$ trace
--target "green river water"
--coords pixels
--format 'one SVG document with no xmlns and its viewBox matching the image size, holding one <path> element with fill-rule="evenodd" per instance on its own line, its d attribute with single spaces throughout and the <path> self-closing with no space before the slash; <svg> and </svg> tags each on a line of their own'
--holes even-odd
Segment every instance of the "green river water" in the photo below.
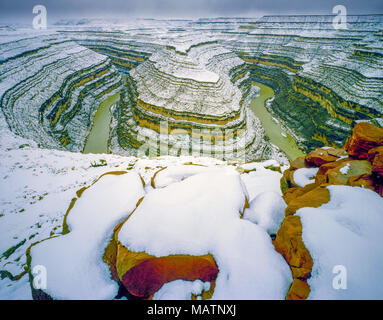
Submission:
<svg viewBox="0 0 383 320">
<path fill-rule="evenodd" d="M 304 154 L 298 147 L 295 142 L 293 138 L 283 131 L 279 124 L 274 120 L 270 113 L 267 109 L 265 105 L 265 101 L 270 98 L 274 96 L 274 92 L 272 88 L 269 87 L 262 84 L 253 82 L 254 85 L 260 88 L 260 95 L 252 100 L 249 107 L 260 120 L 265 131 L 266 136 L 268 136 L 271 142 L 282 150 L 287 156 L 289 160 L 293 160 L 300 156 L 304 156 Z"/>
<path fill-rule="evenodd" d="M 84 149 L 83 148 L 83 153 L 95 153 L 93 154 L 107 153 L 108 151 L 109 128 L 111 119 L 111 114 L 110 110 L 111 106 L 117 102 L 120 98 L 120 94 L 118 93 L 111 96 L 104 100 L 100 105 L 94 117 L 92 127 L 90 132 L 87 138 Z"/>
<path fill-rule="evenodd" d="M 304 155 L 302 151 L 298 147 L 292 137 L 286 134 L 282 129 L 278 123 L 274 121 L 271 115 L 265 106 L 265 101 L 274 95 L 273 89 L 260 83 L 252 83 L 260 88 L 260 95 L 252 100 L 249 107 L 260 120 L 264 128 L 266 134 L 272 143 L 284 151 L 288 158 L 291 160 Z M 87 138 L 83 153 L 107 153 L 108 151 L 109 128 L 111 119 L 110 107 L 120 99 L 119 92 L 103 101 L 96 112 L 93 122 L 91 130 Z"/>
</svg>

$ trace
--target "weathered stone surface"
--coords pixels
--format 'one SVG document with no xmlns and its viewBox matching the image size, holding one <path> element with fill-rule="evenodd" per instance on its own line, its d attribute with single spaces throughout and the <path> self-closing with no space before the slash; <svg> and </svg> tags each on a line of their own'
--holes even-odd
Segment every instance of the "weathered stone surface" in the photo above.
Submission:
<svg viewBox="0 0 383 320">
<path fill-rule="evenodd" d="M 205 282 L 215 280 L 218 273 L 218 269 L 213 258 L 208 255 L 199 257 L 183 255 L 185 256 L 180 256 L 154 257 L 146 259 L 128 270 L 122 277 L 122 282 L 126 289 L 132 294 L 138 297 L 146 298 L 151 296 L 166 283 L 175 280 L 180 279 L 192 281 L 199 279 Z"/>
<path fill-rule="evenodd" d="M 286 217 L 277 233 L 274 245 L 277 251 L 282 254 L 292 270 L 293 278 L 306 279 L 310 276 L 313 264 L 311 256 L 304 244 L 302 238 L 302 225 L 299 216 L 291 216 Z"/>
<path fill-rule="evenodd" d="M 372 167 L 369 161 L 365 160 L 346 161 L 342 163 L 338 166 L 332 169 L 328 170 L 326 174 L 327 178 L 327 183 L 337 185 L 347 185 L 348 180 L 352 177 L 358 177 L 365 174 L 370 175 L 372 172 Z"/>
<path fill-rule="evenodd" d="M 364 175 L 357 176 L 353 176 L 348 179 L 347 184 L 347 185 L 352 186 L 368 188 L 372 190 L 375 190 L 374 185 L 374 181 L 371 175 L 367 174 L 362 174 Z"/>
<path fill-rule="evenodd" d="M 312 184 L 309 184 L 304 187 L 296 187 L 290 188 L 283 194 L 283 198 L 288 205 L 293 199 L 294 199 L 301 196 L 319 186 L 315 183 L 310 183 Z"/>
<path fill-rule="evenodd" d="M 365 122 L 362 122 L 355 125 L 352 136 L 346 143 L 345 148 L 350 156 L 360 159 L 368 159 L 368 151 L 373 148 L 383 146 L 383 128 L 380 128 Z"/>
<path fill-rule="evenodd" d="M 310 292 L 310 288 L 306 281 L 305 280 L 297 279 L 298 278 L 294 279 L 292 284 L 286 297 L 286 300 L 306 300 Z"/>
<path fill-rule="evenodd" d="M 299 188 L 301 187 L 297 185 L 294 180 L 294 173 L 297 169 L 289 167 L 291 168 L 286 170 L 285 170 L 280 181 L 280 184 L 282 193 L 284 193 L 290 188 Z"/>
<path fill-rule="evenodd" d="M 192 281 L 199 279 L 204 282 L 209 281 L 215 281 L 218 273 L 218 268 L 212 255 L 209 254 L 201 256 L 181 255 L 171 255 L 164 257 L 156 257 L 145 252 L 134 252 L 123 246 L 118 239 L 118 234 L 122 226 L 135 211 L 133 211 L 128 218 L 123 221 L 115 227 L 112 239 L 106 249 L 103 257 L 103 261 L 108 264 L 111 273 L 112 279 L 124 286 L 129 293 L 134 296 L 143 299 L 151 299 L 154 293 L 166 283 L 175 280 L 180 279 Z M 136 206 L 137 208 L 143 199 L 142 197 Z"/>
<path fill-rule="evenodd" d="M 305 207 L 318 207 L 326 203 L 330 200 L 330 194 L 328 190 L 324 184 L 310 191 L 305 193 L 297 198 L 290 200 L 287 207 L 285 211 L 286 216 L 292 215 L 299 209 Z"/>
<path fill-rule="evenodd" d="M 342 166 L 349 160 L 347 157 L 346 159 L 342 159 L 334 162 L 327 163 L 321 166 L 320 167 L 315 178 L 315 183 L 320 184 L 328 183 L 327 182 L 327 172 L 332 169 Z"/>
<path fill-rule="evenodd" d="M 383 176 L 383 146 L 375 148 L 369 150 L 368 155 L 369 159 L 372 164 L 372 171 L 377 174 L 381 176 Z"/>
<path fill-rule="evenodd" d="M 309 167 L 319 167 L 324 164 L 335 161 L 341 157 L 346 156 L 347 156 L 347 152 L 343 149 L 334 148 L 324 149 L 320 148 L 310 152 L 305 158 L 306 165 Z"/>
<path fill-rule="evenodd" d="M 303 157 L 299 157 L 294 160 L 290 163 L 290 170 L 296 170 L 298 169 L 307 167 L 305 160 L 305 159 L 304 155 Z"/>
<path fill-rule="evenodd" d="M 283 194 L 290 188 L 292 187 L 290 180 L 290 169 L 288 169 L 284 171 L 282 176 L 280 180 L 280 187 Z"/>
</svg>

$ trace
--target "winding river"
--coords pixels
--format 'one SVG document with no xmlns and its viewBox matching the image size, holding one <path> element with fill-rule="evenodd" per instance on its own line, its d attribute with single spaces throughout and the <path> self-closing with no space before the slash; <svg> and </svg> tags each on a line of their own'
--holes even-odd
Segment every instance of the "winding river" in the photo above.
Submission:
<svg viewBox="0 0 383 320">
<path fill-rule="evenodd" d="M 83 153 L 92 153 L 97 154 L 108 153 L 108 144 L 110 125 L 112 115 L 110 111 L 111 107 L 120 99 L 120 94 L 118 93 L 109 97 L 102 102 L 97 110 L 93 120 L 92 128 L 87 138 L 83 151 Z"/>
<path fill-rule="evenodd" d="M 253 99 L 250 104 L 249 107 L 260 120 L 264 128 L 266 136 L 268 136 L 271 142 L 282 150 L 291 161 L 304 154 L 298 147 L 292 137 L 285 133 L 278 123 L 273 118 L 265 106 L 266 100 L 274 96 L 274 92 L 272 88 L 259 83 L 254 83 L 254 85 L 260 88 L 260 95 Z M 84 153 L 95 153 L 93 154 L 108 153 L 109 126 L 110 128 L 111 114 L 110 109 L 120 98 L 119 92 L 117 94 L 110 96 L 101 103 L 94 117 L 92 127 L 87 139 L 83 152 Z"/>
<path fill-rule="evenodd" d="M 249 107 L 260 120 L 265 131 L 266 136 L 268 136 L 272 144 L 276 145 L 279 148 L 286 154 L 289 160 L 293 160 L 298 157 L 305 155 L 298 147 L 295 142 L 293 138 L 283 131 L 279 124 L 274 120 L 270 113 L 265 106 L 266 100 L 274 96 L 274 92 L 273 89 L 260 83 L 253 82 L 253 86 L 254 85 L 260 88 L 260 95 L 253 99 L 250 104 Z"/>
</svg>

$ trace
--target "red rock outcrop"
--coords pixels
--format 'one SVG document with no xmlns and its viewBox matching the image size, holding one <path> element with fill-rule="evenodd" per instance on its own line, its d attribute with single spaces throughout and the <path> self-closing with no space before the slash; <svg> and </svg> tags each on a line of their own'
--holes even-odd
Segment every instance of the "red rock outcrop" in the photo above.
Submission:
<svg viewBox="0 0 383 320">
<path fill-rule="evenodd" d="M 347 152 L 343 149 L 333 148 L 328 148 L 326 149 L 320 148 L 310 152 L 305 158 L 306 165 L 309 167 L 319 167 L 324 164 L 335 161 L 342 157 L 347 156 Z"/>
<path fill-rule="evenodd" d="M 311 152 L 305 157 L 300 157 L 290 163 L 290 167 L 284 171 L 281 180 L 281 189 L 287 206 L 285 210 L 285 218 L 273 242 L 277 251 L 282 254 L 292 270 L 293 281 L 286 298 L 296 300 L 308 298 L 310 290 L 306 280 L 310 278 L 313 260 L 302 239 L 302 226 L 300 218 L 294 214 L 302 207 L 318 207 L 330 201 L 330 194 L 327 188 L 328 185 L 345 185 L 362 187 L 371 189 L 383 196 L 383 129 L 367 123 L 358 123 L 355 127 L 352 135 L 343 148 L 320 148 Z M 298 186 L 293 180 L 295 171 L 304 168 L 315 167 L 319 168 L 314 182 L 303 187 Z"/>
<path fill-rule="evenodd" d="M 161 288 L 163 284 L 174 280 L 181 279 L 191 281 L 199 279 L 204 282 L 216 280 L 218 269 L 212 256 L 207 255 L 203 256 L 173 255 L 175 256 L 159 257 L 154 257 L 148 258 L 132 267 L 123 275 L 121 279 L 124 286 L 129 292 L 135 296 L 144 298 L 153 296 L 155 292 Z"/>
<path fill-rule="evenodd" d="M 305 281 L 310 277 L 313 264 L 313 261 L 309 252 L 303 242 L 302 237 L 302 225 L 299 216 L 291 215 L 285 218 L 279 230 L 273 243 L 276 249 L 285 259 L 291 269 L 293 277 L 293 282 L 285 299 L 306 299 L 310 291 L 309 287 Z"/>
<path fill-rule="evenodd" d="M 344 147 L 350 156 L 359 159 L 368 159 L 368 151 L 373 148 L 383 146 L 383 128 L 380 128 L 366 122 L 362 122 L 355 125 L 352 136 L 347 142 Z"/>
<path fill-rule="evenodd" d="M 383 146 L 375 148 L 369 150 L 368 153 L 368 157 L 370 161 L 372 164 L 372 171 L 378 175 L 381 175 L 379 176 L 383 177 Z"/>
<path fill-rule="evenodd" d="M 165 283 L 175 280 L 180 279 L 191 281 L 198 280 L 211 282 L 211 292 L 203 292 L 203 297 L 207 298 L 211 297 L 214 292 L 215 280 L 218 274 L 218 268 L 214 259 L 211 254 L 201 256 L 181 255 L 171 255 L 164 257 L 156 257 L 145 252 L 134 252 L 123 246 L 118 239 L 118 234 L 123 224 L 134 212 L 134 210 L 128 218 L 115 227 L 112 239 L 106 249 L 103 258 L 104 262 L 108 264 L 112 278 L 121 285 L 133 296 L 140 299 L 151 299 L 156 291 L 160 289 Z M 136 205 L 139 205 L 141 201 Z"/>
</svg>

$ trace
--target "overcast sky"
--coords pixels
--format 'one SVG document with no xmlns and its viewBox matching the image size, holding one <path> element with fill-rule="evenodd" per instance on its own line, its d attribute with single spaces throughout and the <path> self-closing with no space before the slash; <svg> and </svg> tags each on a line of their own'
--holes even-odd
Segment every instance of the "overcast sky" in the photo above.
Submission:
<svg viewBox="0 0 383 320">
<path fill-rule="evenodd" d="M 33 19 L 32 10 L 34 5 L 41 4 L 46 6 L 48 13 L 48 23 L 63 19 L 92 17 L 119 18 L 139 17 L 154 18 L 189 18 L 231 16 L 255 17 L 270 14 L 332 14 L 332 8 L 336 5 L 340 4 L 345 6 L 348 14 L 365 14 L 378 13 L 383 14 L 383 0 L 319 0 L 315 1 L 299 0 L 0 0 L 0 22 L 27 22 Z"/>
</svg>

